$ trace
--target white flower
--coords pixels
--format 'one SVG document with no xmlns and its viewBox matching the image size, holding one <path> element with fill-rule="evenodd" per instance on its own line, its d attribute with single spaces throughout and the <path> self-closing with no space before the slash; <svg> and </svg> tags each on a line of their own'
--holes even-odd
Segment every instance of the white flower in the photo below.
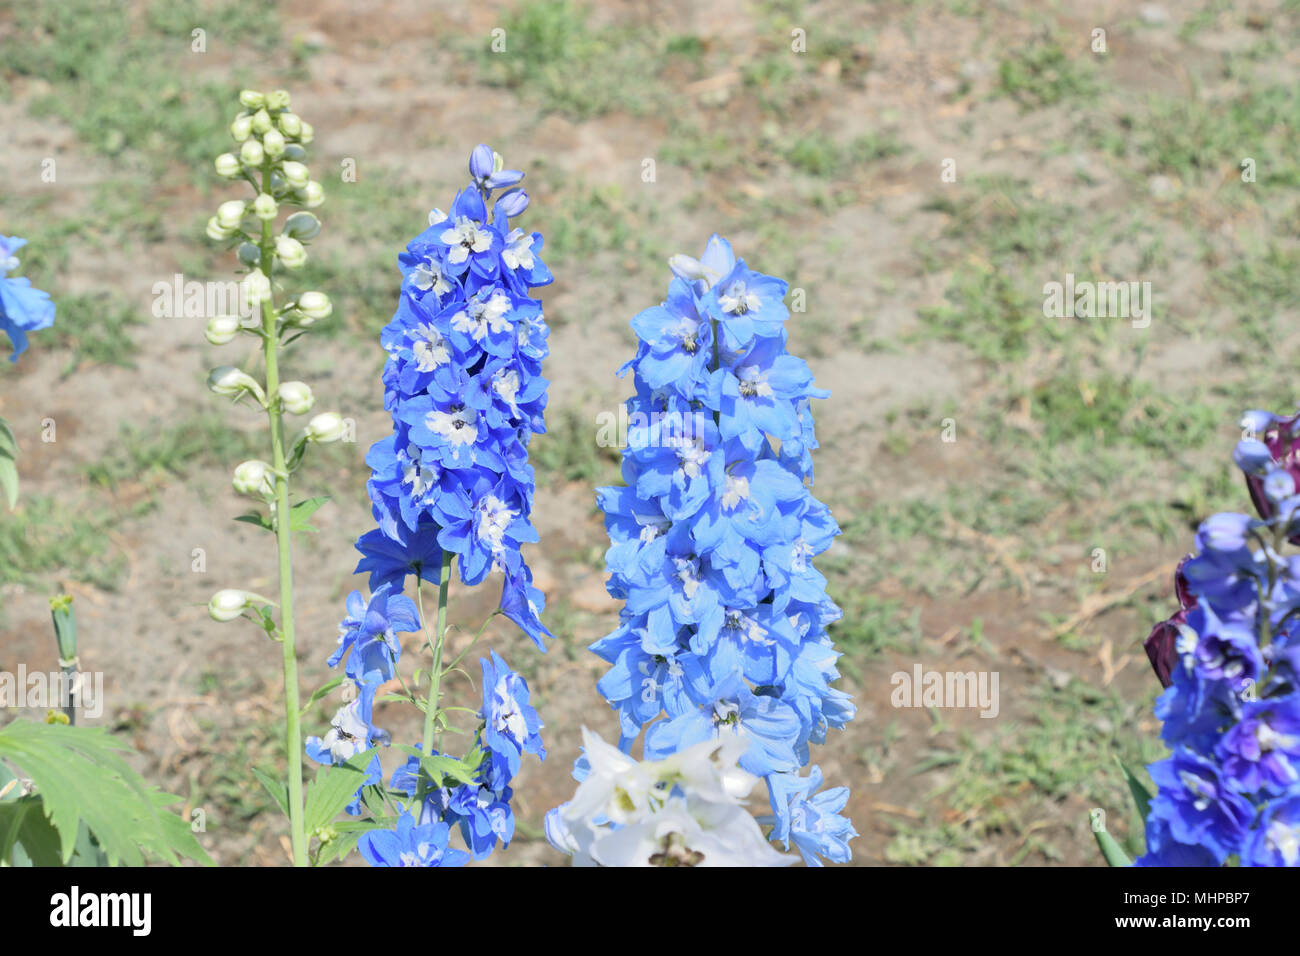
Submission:
<svg viewBox="0 0 1300 956">
<path fill-rule="evenodd" d="M 298 297 L 295 308 L 297 312 L 314 322 L 327 317 L 332 313 L 332 303 L 327 295 L 318 291 L 309 291 L 303 293 Z"/>
<path fill-rule="evenodd" d="M 265 159 L 265 153 L 261 144 L 255 139 L 249 138 L 243 142 L 240 151 L 240 160 L 247 167 L 260 167 Z"/>
<path fill-rule="evenodd" d="M 264 600 L 252 592 L 236 589 L 224 589 L 215 593 L 210 600 L 208 607 L 210 616 L 218 622 L 228 622 L 236 619 L 241 616 L 246 608 L 250 606 L 253 600 Z"/>
<path fill-rule="evenodd" d="M 230 128 L 230 132 L 233 139 L 238 143 L 243 143 L 251 137 L 252 129 L 252 119 L 251 115 L 245 114 L 241 114 L 232 121 Z"/>
<path fill-rule="evenodd" d="M 309 170 L 307 166 L 300 162 L 290 160 L 283 163 L 282 168 L 285 178 L 289 185 L 295 189 L 304 189 L 310 180 Z"/>
<path fill-rule="evenodd" d="M 449 412 L 435 409 L 426 415 L 425 424 L 428 429 L 456 445 L 471 445 L 477 440 L 476 414 L 473 409 L 462 407 Z"/>
<path fill-rule="evenodd" d="M 245 202 L 240 200 L 232 200 L 223 203 L 218 207 L 216 218 L 218 222 L 223 228 L 233 231 L 239 227 L 244 217 L 247 207 Z"/>
<path fill-rule="evenodd" d="M 286 141 L 284 135 L 275 129 L 271 129 L 263 133 L 262 139 L 263 147 L 266 155 L 273 159 L 277 159 L 285 153 Z"/>
<path fill-rule="evenodd" d="M 315 208 L 323 204 L 325 198 L 325 194 L 322 186 L 318 181 L 310 180 L 302 190 L 303 202 L 306 207 L 311 208 Z"/>
<path fill-rule="evenodd" d="M 279 384 L 278 394 L 283 409 L 292 414 L 306 414 L 314 406 L 314 396 L 311 389 L 306 383 L 299 381 L 292 381 Z"/>
<path fill-rule="evenodd" d="M 696 744 L 662 761 L 636 761 L 583 727 L 583 751 L 590 770 L 570 801 L 548 815 L 545 829 L 552 845 L 574 857 L 575 865 L 628 866 L 789 866 L 799 857 L 781 853 L 766 841 L 756 820 L 743 805 L 758 779 L 736 765 L 748 744 L 732 734 Z"/>
<path fill-rule="evenodd" d="M 260 135 L 265 133 L 272 128 L 272 121 L 270 115 L 265 108 L 260 108 L 253 114 L 251 123 L 253 131 Z"/>
<path fill-rule="evenodd" d="M 210 343 L 217 346 L 227 344 L 235 339 L 241 328 L 241 319 L 237 316 L 224 315 L 211 317 L 206 324 L 205 336 Z"/>
<path fill-rule="evenodd" d="M 214 164 L 217 174 L 226 178 L 235 178 L 239 176 L 242 168 L 238 157 L 231 153 L 224 153 L 215 158 Z"/>
<path fill-rule="evenodd" d="M 275 238 L 275 247 L 276 255 L 285 267 L 291 269 L 300 269 L 306 264 L 307 256 L 305 248 L 300 241 L 288 236 L 281 235 Z"/>
<path fill-rule="evenodd" d="M 313 417 L 309 422 L 306 430 L 308 439 L 318 443 L 328 443 L 340 440 L 345 434 L 347 430 L 346 422 L 336 412 L 328 412 Z"/>
<path fill-rule="evenodd" d="M 491 234 L 478 223 L 462 215 L 456 219 L 452 227 L 444 230 L 440 236 L 440 241 L 452 247 L 449 252 L 448 259 L 452 264 L 458 264 L 467 260 L 471 252 L 484 252 L 491 248 Z"/>
<path fill-rule="evenodd" d="M 261 460 L 247 460 L 236 467 L 232 483 L 237 492 L 259 498 L 269 498 L 275 494 L 275 475 L 271 464 Z"/>
<path fill-rule="evenodd" d="M 507 247 L 502 254 L 502 259 L 509 269 L 516 270 L 522 268 L 530 270 L 534 267 L 535 261 L 532 251 L 533 238 L 531 234 L 524 234 L 521 229 L 515 229 L 509 234 Z"/>
<path fill-rule="evenodd" d="M 243 89 L 239 95 L 239 100 L 242 105 L 249 109 L 258 109 L 265 105 L 265 97 L 261 92 L 250 89 Z"/>
<path fill-rule="evenodd" d="M 295 138 L 300 135 L 302 128 L 302 121 L 296 114 L 286 111 L 279 116 L 278 123 L 280 130 L 288 137 Z"/>
<path fill-rule="evenodd" d="M 230 397 L 239 397 L 246 393 L 252 393 L 260 403 L 264 403 L 265 395 L 260 385 L 248 374 L 237 368 L 229 366 L 216 367 L 211 371 L 208 380 L 208 387 L 217 394 Z"/>
</svg>

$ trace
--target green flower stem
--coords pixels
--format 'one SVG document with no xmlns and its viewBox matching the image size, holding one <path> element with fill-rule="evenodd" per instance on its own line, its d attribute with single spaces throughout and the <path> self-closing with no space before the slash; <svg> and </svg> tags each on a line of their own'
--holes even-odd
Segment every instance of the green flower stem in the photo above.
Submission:
<svg viewBox="0 0 1300 956">
<path fill-rule="evenodd" d="M 275 483 L 275 530 L 277 541 L 280 589 L 280 631 L 285 691 L 285 742 L 288 765 L 288 788 L 292 854 L 295 867 L 309 866 L 308 847 L 304 826 L 303 772 L 302 768 L 303 748 L 300 723 L 300 696 L 294 631 L 289 484 L 282 413 L 278 398 L 279 378 L 276 315 L 273 295 L 261 301 L 261 310 L 266 381 L 267 413 L 270 425 Z M 272 277 L 274 254 L 273 223 L 265 219 L 262 224 L 259 268 L 269 282 Z M 263 191 L 270 193 L 270 159 L 263 167 Z"/>
<path fill-rule="evenodd" d="M 433 655 L 433 662 L 430 674 L 430 685 L 422 741 L 422 751 L 425 756 L 432 754 L 442 670 L 442 656 L 445 640 L 447 599 L 454 554 L 443 549 L 439 583 L 439 594 L 435 632 L 431 640 Z M 427 624 L 422 601 L 422 579 L 417 581 L 417 597 L 422 625 L 425 629 L 427 638 Z M 425 775 L 421 774 L 416 803 L 418 807 L 426 791 Z"/>
</svg>

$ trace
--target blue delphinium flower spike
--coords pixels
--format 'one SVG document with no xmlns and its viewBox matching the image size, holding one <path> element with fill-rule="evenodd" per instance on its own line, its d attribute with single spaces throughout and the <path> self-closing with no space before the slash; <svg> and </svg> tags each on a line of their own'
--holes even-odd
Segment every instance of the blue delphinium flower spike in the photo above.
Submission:
<svg viewBox="0 0 1300 956">
<path fill-rule="evenodd" d="M 714 235 L 699 260 L 677 255 L 669 263 L 674 274 L 665 303 L 642 311 L 630 323 L 639 340 L 637 356 L 622 369 L 635 372 L 622 474 L 627 485 L 597 490 L 611 544 L 607 553 L 608 591 L 624 603 L 619 627 L 590 648 L 612 665 L 597 687 L 620 715 L 624 753 L 646 725 L 645 757 L 658 760 L 721 734 L 736 734 L 747 743 L 738 763 L 744 771 L 766 778 L 775 814 L 773 838 L 795 843 L 807 859 L 848 860 L 853 828 L 840 813 L 849 795 L 843 787 L 815 796 L 822 775 L 796 776 L 810 760 L 810 743 L 823 743 L 828 727 L 842 727 L 855 713 L 848 696 L 830 685 L 839 676 L 826 626 L 841 617 L 812 561 L 840 532 L 827 507 L 811 495 L 811 450 L 817 448 L 809 400 L 830 394 L 815 387 L 807 364 L 787 351 L 785 281 L 751 270 L 724 239 Z"/>
<path fill-rule="evenodd" d="M 1259 516 L 1225 512 L 1207 517 L 1196 533 L 1195 550 L 1179 566 L 1176 577 L 1178 613 L 1152 630 L 1145 647 L 1164 689 L 1154 708 L 1172 755 L 1147 768 L 1156 787 L 1146 822 L 1146 854 L 1135 861 L 1138 866 L 1218 866 L 1234 859 L 1244 866 L 1300 866 L 1300 634 L 1300 555 L 1284 553 L 1300 536 L 1300 495 L 1296 494 L 1298 417 L 1287 418 L 1258 411 L 1247 413 L 1241 425 L 1253 436 L 1239 443 L 1233 457 L 1242 472 Z"/>
</svg>

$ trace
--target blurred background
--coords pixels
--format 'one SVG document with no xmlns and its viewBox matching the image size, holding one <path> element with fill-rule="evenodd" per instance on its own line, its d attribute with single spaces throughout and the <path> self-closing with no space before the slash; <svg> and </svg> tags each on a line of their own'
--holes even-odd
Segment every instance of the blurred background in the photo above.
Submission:
<svg viewBox="0 0 1300 956">
<path fill-rule="evenodd" d="M 628 319 L 665 297 L 669 254 L 697 254 L 716 230 L 752 265 L 805 291 L 807 311 L 789 321 L 790 344 L 833 396 L 818 406 L 817 490 L 845 531 L 821 562 L 846 617 L 833 631 L 859 716 L 815 755 L 830 785 L 850 785 L 856 865 L 1098 864 L 1087 811 L 1107 807 L 1112 834 L 1133 830 L 1117 756 L 1134 767 L 1161 755 L 1151 706 L 1158 689 L 1140 642 L 1173 608 L 1171 573 L 1204 515 L 1246 501 L 1229 459 L 1243 408 L 1289 409 L 1300 391 L 1283 357 L 1297 348 L 1300 2 L 976 2 L 972 0 L 427 3 L 1 0 L 0 26 L 0 233 L 28 237 L 22 271 L 58 301 L 58 319 L 16 366 L 0 368 L 0 411 L 17 433 L 24 494 L 17 513 L 0 515 L 0 670 L 56 666 L 46 598 L 62 586 L 77 596 L 83 668 L 105 672 L 107 725 L 136 746 L 141 772 L 207 813 L 206 847 L 221 864 L 284 865 L 287 826 L 247 768 L 280 763 L 278 650 L 250 626 L 213 624 L 204 603 L 220 587 L 274 588 L 273 545 L 255 528 L 229 520 L 247 508 L 229 487 L 234 464 L 264 451 L 263 421 L 230 408 L 203 387 L 208 368 L 246 358 L 203 341 L 204 318 L 154 318 L 155 282 L 232 279 L 235 260 L 202 235 L 218 202 L 247 192 L 213 174 L 240 87 L 285 88 L 316 133 L 308 163 L 328 194 L 304 283 L 335 298 L 335 316 L 288 356 L 287 372 L 358 423 L 357 444 L 325 447 L 301 473 L 300 492 L 333 496 L 295 550 L 304 687 L 323 684 L 356 557 L 351 542 L 370 527 L 364 449 L 386 433 L 377 335 L 397 303 L 396 254 L 466 182 L 469 149 L 486 141 L 528 175 L 525 227 L 542 232 L 555 284 L 543 291 L 551 333 L 549 433 L 533 441 L 541 545 L 528 551 L 557 641 L 544 656 L 509 625 L 490 629 L 490 643 L 527 677 L 546 726 L 547 762 L 528 761 L 517 785 L 518 840 L 492 864 L 563 863 L 539 834 L 544 811 L 567 797 L 582 724 L 614 738 L 617 723 L 594 689 L 605 665 L 584 648 L 613 627 L 619 607 L 603 591 L 605 538 L 592 487 L 618 481 L 617 450 L 597 446 L 597 414 L 615 410 L 629 388 L 614 372 L 635 350 Z M 916 666 L 1000 674 L 1000 713 L 892 708 L 890 676 Z M 1044 317 L 1043 287 L 1070 274 L 1093 281 L 1150 282 L 1152 319 Z M 494 582 L 452 595 L 453 652 L 463 645 L 500 596 Z M 419 737 L 406 710 L 377 716 L 397 740 Z M 308 714 L 305 733 L 322 733 L 338 701 L 331 697 Z"/>
</svg>

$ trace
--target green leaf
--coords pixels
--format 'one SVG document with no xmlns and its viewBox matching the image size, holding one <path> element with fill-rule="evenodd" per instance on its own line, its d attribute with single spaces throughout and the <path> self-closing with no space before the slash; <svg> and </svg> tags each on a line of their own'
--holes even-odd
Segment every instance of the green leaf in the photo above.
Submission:
<svg viewBox="0 0 1300 956">
<path fill-rule="evenodd" d="M 330 500 L 329 496 L 316 496 L 296 503 L 290 509 L 290 531 L 307 531 L 314 532 L 316 529 L 307 523 L 312 515 Z"/>
<path fill-rule="evenodd" d="M 163 808 L 179 799 L 147 786 L 119 753 L 130 748 L 101 729 L 16 720 L 0 730 L 0 755 L 32 780 L 40 806 L 39 815 L 58 833 L 60 861 L 68 863 L 76 850 L 80 825 L 84 821 L 111 865 L 143 865 L 146 855 L 176 865 L 178 854 L 210 863 L 185 821 Z"/>
<path fill-rule="evenodd" d="M 255 525 L 269 531 L 274 531 L 274 526 L 271 520 L 266 516 L 254 510 L 249 513 L 235 517 L 234 520 Z"/>
<path fill-rule="evenodd" d="M 1127 766 L 1116 758 L 1126 779 L 1136 807 L 1140 820 L 1145 822 L 1150 812 L 1150 803 L 1152 799 L 1152 794 Z"/>
<path fill-rule="evenodd" d="M 300 713 L 305 715 L 310 708 L 317 702 L 325 697 L 344 682 L 344 678 L 340 677 L 331 680 L 317 689 L 303 706 Z"/>
<path fill-rule="evenodd" d="M 341 765 L 321 768 L 306 790 L 304 812 L 304 826 L 308 836 L 329 823 L 353 800 L 357 790 L 361 788 L 366 778 L 365 766 L 376 751 L 372 748 Z"/>
<path fill-rule="evenodd" d="M 418 758 L 422 767 L 427 771 L 434 780 L 440 780 L 444 777 L 450 777 L 458 782 L 470 784 L 475 782 L 473 770 L 462 761 L 456 758 L 445 755 L 425 755 L 415 747 L 409 746 L 402 746 L 403 751 Z"/>
<path fill-rule="evenodd" d="M 1132 865 L 1131 861 L 1117 842 L 1104 828 L 1098 829 L 1093 827 L 1094 836 L 1104 858 L 1110 867 L 1127 867 Z"/>
<path fill-rule="evenodd" d="M 282 811 L 287 818 L 289 815 L 289 806 L 288 787 L 286 782 L 275 778 L 255 767 L 251 767 L 252 772 L 261 783 Z"/>
<path fill-rule="evenodd" d="M 16 466 L 16 459 L 18 450 L 16 440 L 10 427 L 4 419 L 0 419 L 0 489 L 4 494 L 11 512 L 16 506 L 18 495 L 18 476 Z"/>
</svg>

